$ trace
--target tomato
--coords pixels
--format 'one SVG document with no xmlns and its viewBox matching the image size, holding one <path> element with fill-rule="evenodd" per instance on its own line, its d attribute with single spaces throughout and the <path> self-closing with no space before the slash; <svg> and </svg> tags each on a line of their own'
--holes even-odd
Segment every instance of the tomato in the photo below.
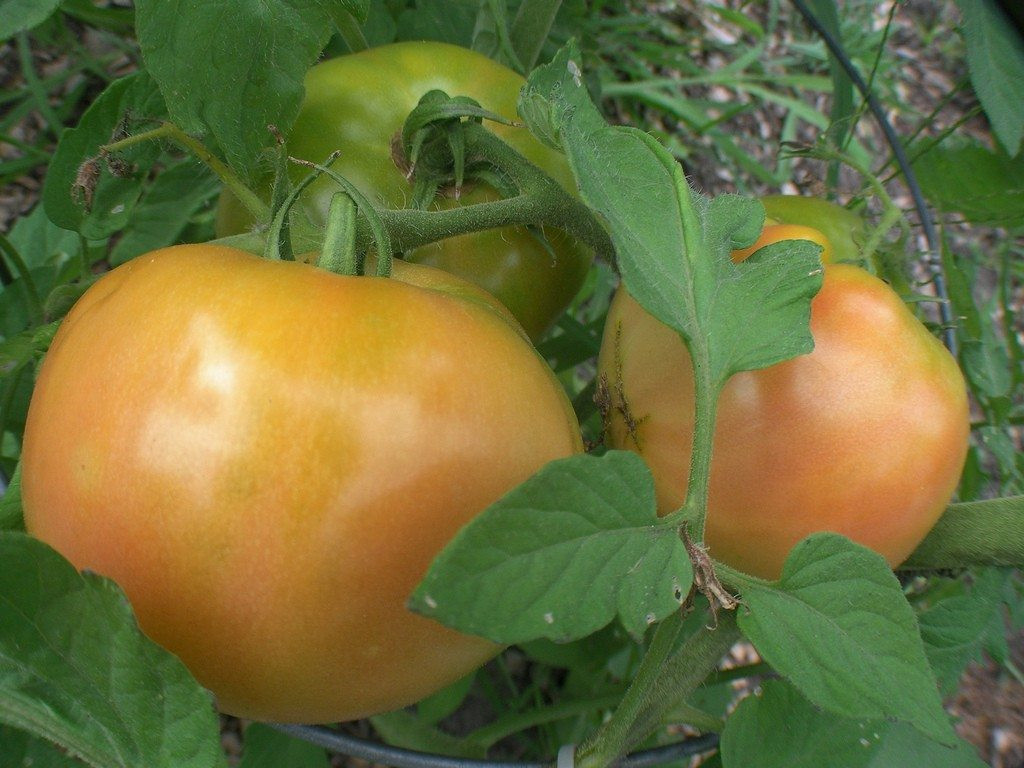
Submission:
<svg viewBox="0 0 1024 768">
<path fill-rule="evenodd" d="M 814 197 L 785 195 L 773 195 L 761 198 L 769 223 L 801 225 L 817 229 L 831 246 L 832 253 L 831 260 L 839 262 L 859 262 L 861 253 L 861 246 L 866 238 L 864 220 L 856 213 L 826 200 Z M 822 260 L 829 260 L 826 254 Z"/>
<path fill-rule="evenodd" d="M 404 603 L 434 557 L 464 523 L 549 461 L 582 450 L 578 424 L 562 388 L 503 307 L 483 291 L 443 272 L 418 265 L 396 265 L 397 279 L 339 276 L 299 262 L 272 262 L 226 247 L 193 245 L 162 249 L 127 263 L 100 279 L 70 311 L 44 361 L 30 406 L 21 464 L 26 527 L 78 566 L 112 577 L 124 589 L 146 634 L 179 656 L 229 713 L 268 721 L 336 722 L 404 706 L 465 675 L 497 652 L 496 646 L 408 612 Z"/>
<path fill-rule="evenodd" d="M 823 287 L 812 302 L 810 326 L 815 345 L 813 352 L 767 368 L 733 375 L 720 394 L 713 446 L 705 541 L 712 557 L 753 575 L 777 579 L 790 548 L 816 530 L 838 532 L 882 554 L 893 567 L 905 559 L 935 523 L 954 493 L 966 454 L 969 425 L 965 382 L 954 360 L 885 283 L 858 267 L 833 263 L 825 268 Z M 598 368 L 609 378 L 612 400 L 607 427 L 610 446 L 639 451 L 654 475 L 660 514 L 679 508 L 686 496 L 693 429 L 693 372 L 688 352 L 677 334 L 648 314 L 621 288 L 611 302 Z M 629 430 L 622 412 L 628 413 L 635 430 Z"/>
<path fill-rule="evenodd" d="M 478 101 L 483 107 L 510 119 L 517 119 L 517 97 L 524 81 L 519 75 L 480 54 L 455 46 L 434 42 L 405 42 L 374 48 L 317 64 L 306 74 L 304 103 L 286 142 L 291 156 L 321 162 L 335 149 L 342 153 L 332 167 L 356 185 L 370 200 L 396 209 L 407 206 L 412 186 L 392 157 L 392 141 L 424 93 L 439 88 L 451 96 L 466 95 Z M 593 256 L 587 248 L 560 231 L 546 230 L 553 254 L 524 228 L 508 228 L 456 236 L 406 253 L 408 260 L 434 266 L 460 276 L 492 293 L 512 311 L 533 339 L 539 337 L 565 309 L 583 283 Z M 574 179 L 563 156 L 534 139 L 527 129 L 486 122 L 486 126 L 568 190 L 575 191 Z M 323 224 L 336 184 L 326 177 L 315 182 L 301 200 L 301 210 L 316 224 Z M 235 198 L 225 194 L 218 210 L 217 231 L 220 236 L 242 232 L 253 224 Z M 495 191 L 480 182 L 465 187 L 458 201 L 450 193 L 439 199 L 436 207 L 445 208 L 497 199 Z M 307 171 L 295 166 L 292 180 L 300 179 Z"/>
</svg>

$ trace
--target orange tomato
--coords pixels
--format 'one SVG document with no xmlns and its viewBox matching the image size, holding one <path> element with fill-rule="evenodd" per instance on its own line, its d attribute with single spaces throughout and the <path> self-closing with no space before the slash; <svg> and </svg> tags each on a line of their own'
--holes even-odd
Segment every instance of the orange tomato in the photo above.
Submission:
<svg viewBox="0 0 1024 768">
<path fill-rule="evenodd" d="M 126 591 L 145 633 L 179 656 L 229 714 L 274 721 L 323 722 L 351 719 L 407 705 L 465 675 L 498 651 L 489 641 L 459 634 L 405 609 L 405 601 L 436 554 L 464 523 L 549 461 L 581 450 L 578 424 L 562 389 L 503 306 L 472 285 L 430 267 L 396 264 L 397 279 L 341 277 L 302 263 L 268 261 L 223 246 L 197 245 L 164 249 L 135 259 L 103 277 L 84 295 L 64 321 L 42 366 L 30 408 L 22 458 L 22 489 L 27 529 L 62 552 L 74 565 L 112 577 Z"/>
<path fill-rule="evenodd" d="M 882 554 L 893 567 L 906 558 L 934 524 L 955 491 L 966 454 L 969 426 L 966 386 L 954 359 L 884 282 L 857 267 L 835 263 L 826 267 L 822 289 L 812 302 L 810 326 L 815 345 L 813 352 L 767 368 L 733 375 L 720 394 L 713 448 L 705 540 L 711 556 L 743 571 L 766 578 L 776 578 L 792 545 L 817 530 L 838 532 Z M 690 357 L 679 335 L 649 315 L 621 288 L 611 304 L 599 360 L 599 370 L 610 379 L 613 401 L 607 426 L 610 446 L 638 451 L 649 464 L 655 480 L 659 510 L 663 514 L 680 507 L 686 495 L 693 431 L 693 377 Z M 772 241 L 793 235 L 792 228 L 769 228 L 762 240 Z"/>
</svg>

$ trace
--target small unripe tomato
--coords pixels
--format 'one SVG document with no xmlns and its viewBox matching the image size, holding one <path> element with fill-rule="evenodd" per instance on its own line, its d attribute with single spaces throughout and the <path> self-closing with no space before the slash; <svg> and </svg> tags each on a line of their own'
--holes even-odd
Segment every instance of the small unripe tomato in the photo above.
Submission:
<svg viewBox="0 0 1024 768">
<path fill-rule="evenodd" d="M 341 152 L 331 167 L 354 184 L 374 204 L 396 209 L 407 207 L 413 189 L 403 165 L 395 162 L 395 142 L 407 117 L 427 92 L 438 89 L 452 96 L 467 96 L 516 125 L 485 121 L 485 126 L 574 195 L 576 187 L 565 156 L 539 142 L 517 118 L 517 98 L 525 81 L 519 74 L 475 51 L 435 41 L 409 41 L 376 47 L 324 61 L 310 69 L 304 80 L 305 94 L 298 116 L 287 138 L 288 155 L 320 163 L 334 151 Z M 589 248 L 559 230 L 545 229 L 548 246 L 524 227 L 508 227 L 458 235 L 404 253 L 405 259 L 443 269 L 483 288 L 507 306 L 533 339 L 538 339 L 566 308 L 582 286 L 593 258 Z M 314 224 L 323 225 L 337 184 L 325 176 L 312 183 L 299 199 L 296 211 Z M 242 233 L 254 223 L 236 198 L 225 192 L 219 204 L 216 225 L 218 236 Z M 444 209 L 495 200 L 499 194 L 484 182 L 468 183 L 457 199 L 450 190 L 439 195 L 432 207 Z M 292 181 L 298 181 L 308 170 L 293 164 Z"/>
<path fill-rule="evenodd" d="M 467 521 L 549 461 L 581 450 L 578 423 L 557 380 L 504 308 L 477 287 L 427 266 L 395 264 L 396 278 L 342 277 L 302 263 L 271 261 L 212 244 L 167 248 L 136 258 L 106 275 L 85 293 L 62 324 L 43 363 L 29 409 L 22 460 L 22 489 L 27 529 L 78 566 L 111 577 L 124 589 L 146 634 L 179 656 L 231 715 L 277 721 L 330 723 L 406 706 L 469 673 L 499 650 L 489 642 L 455 632 L 406 610 L 406 600 L 436 554 Z"/>
<path fill-rule="evenodd" d="M 713 445 L 705 541 L 713 558 L 753 575 L 777 579 L 790 548 L 812 532 L 837 532 L 882 554 L 893 567 L 905 559 L 933 526 L 955 491 L 966 454 L 969 426 L 966 386 L 954 359 L 884 282 L 854 265 L 832 264 L 825 267 L 823 287 L 811 303 L 812 352 L 760 370 L 734 374 L 720 394 Z M 680 336 L 645 312 L 623 288 L 611 302 L 598 368 L 608 379 L 612 402 L 607 425 L 610 446 L 634 450 L 644 457 L 654 476 L 660 514 L 677 509 L 685 501 L 693 435 L 694 384 L 690 357 Z"/>
</svg>

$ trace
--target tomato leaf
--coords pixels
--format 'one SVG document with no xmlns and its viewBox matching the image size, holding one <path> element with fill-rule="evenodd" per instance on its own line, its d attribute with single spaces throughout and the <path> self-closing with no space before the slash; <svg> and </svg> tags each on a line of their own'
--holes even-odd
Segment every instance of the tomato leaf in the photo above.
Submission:
<svg viewBox="0 0 1024 768">
<path fill-rule="evenodd" d="M 370 0 L 333 0 L 333 2 L 327 2 L 322 4 L 336 21 L 340 18 L 340 14 L 346 13 L 355 18 L 358 22 L 362 23 L 366 21 L 368 17 L 370 9 Z"/>
<path fill-rule="evenodd" d="M 135 121 L 162 117 L 167 113 L 153 79 L 141 72 L 113 81 L 86 111 L 76 127 L 62 133 L 44 184 L 43 201 L 47 217 L 59 227 L 78 232 L 86 239 L 100 240 L 122 229 L 130 220 L 150 168 L 161 150 L 154 142 L 145 142 L 117 154 L 122 169 L 115 175 L 107 162 L 96 157 L 99 147 L 120 137 L 129 123 L 137 125 Z M 96 185 L 91 191 L 85 191 L 82 182 L 89 180 Z"/>
<path fill-rule="evenodd" d="M 539 139 L 564 149 L 584 200 L 605 218 L 615 248 L 622 279 L 633 297 L 650 313 L 680 333 L 686 341 L 696 368 L 706 369 L 719 387 L 732 373 L 764 367 L 813 349 L 809 328 L 810 302 L 821 286 L 821 267 L 816 246 L 792 240 L 761 251 L 737 266 L 730 258 L 731 250 L 754 243 L 764 219 L 763 207 L 757 201 L 726 195 L 709 202 L 691 192 L 675 159 L 654 138 L 636 129 L 608 126 L 592 103 L 583 82 L 578 50 L 574 42 L 561 50 L 552 63 L 534 71 L 520 98 L 520 113 Z"/>
<path fill-rule="evenodd" d="M 1018 155 L 1024 135 L 1024 40 L 1004 13 L 993 0 L 956 0 L 963 17 L 963 30 L 971 82 L 998 139 L 1010 155 Z"/>
<path fill-rule="evenodd" d="M 89 573 L 81 574 L 47 545 L 21 533 L 4 533 L 0 535 L 0 701 L 0 721 L 52 741 L 89 765 L 105 768 L 145 766 L 175 768 L 202 768 L 226 765 L 219 746 L 218 723 L 210 695 L 198 686 L 180 661 L 151 642 L 138 630 L 122 592 L 110 581 Z"/>
<path fill-rule="evenodd" d="M 110 257 L 111 265 L 117 265 L 135 256 L 175 243 L 191 219 L 220 189 L 220 183 L 210 171 L 193 160 L 189 159 L 169 167 L 156 178 L 136 205 L 133 216 L 112 251 Z"/>
<path fill-rule="evenodd" d="M 958 739 L 953 750 L 926 738 L 907 725 L 879 720 L 859 720 L 840 717 L 817 709 L 792 686 L 781 680 L 768 680 L 761 684 L 761 694 L 746 697 L 727 721 L 722 736 L 721 747 L 724 766 L 748 768 L 815 768 L 825 765 L 835 768 L 888 768 L 893 765 L 905 768 L 980 768 L 984 766 L 970 745 Z"/>
<path fill-rule="evenodd" d="M 945 696 L 954 695 L 964 670 L 970 662 L 981 660 L 983 651 L 990 640 L 1002 641 L 1005 630 L 1003 615 L 1003 591 L 1007 582 L 1007 575 L 1003 570 L 990 568 L 973 570 L 972 586 L 968 591 L 943 599 L 919 615 L 921 634 L 929 661 L 939 681 L 941 693 Z"/>
<path fill-rule="evenodd" d="M 944 744 L 954 744 L 954 732 L 943 709 L 935 679 L 929 667 L 913 611 L 905 599 L 898 581 L 882 557 L 834 533 L 813 534 L 796 545 L 786 561 L 778 584 L 751 583 L 742 588 L 747 610 L 739 609 L 739 626 L 764 658 L 816 705 L 841 716 L 860 718 L 888 717 L 909 723 L 925 735 Z"/>
<path fill-rule="evenodd" d="M 0 500 L 0 531 L 20 531 L 24 529 L 23 512 L 20 487 L 20 462 L 15 468 L 12 476 Z"/>
<path fill-rule="evenodd" d="M 544 638 L 563 642 L 585 637 L 618 617 L 630 634 L 639 635 L 652 623 L 677 610 L 688 592 L 693 575 L 689 559 L 675 527 L 660 524 L 656 514 L 653 482 L 643 459 L 629 452 L 612 451 L 599 458 L 579 455 L 552 462 L 472 520 L 439 555 L 410 599 L 412 609 L 462 631 L 509 644 Z"/>
<path fill-rule="evenodd" d="M 31 29 L 44 21 L 52 15 L 60 4 L 61 0 L 0 0 L 0 41 L 6 40 L 20 32 Z"/>
<path fill-rule="evenodd" d="M 136 4 L 136 29 L 144 61 L 165 97 L 172 120 L 185 131 L 212 137 L 223 151 L 230 165 L 245 176 L 252 176 L 261 151 L 272 144 L 271 124 L 286 134 L 296 117 L 302 97 L 304 75 L 320 54 L 331 33 L 333 21 L 322 0 L 139 0 Z"/>
<path fill-rule="evenodd" d="M 1007 227 L 1024 226 L 1024 157 L 1011 158 L 1002 150 L 992 150 L 976 140 L 957 139 L 944 141 L 942 145 L 930 148 L 914 160 L 912 166 L 924 193 L 930 201 L 944 213 L 958 213 L 973 223 Z"/>
<path fill-rule="evenodd" d="M 399 40 L 414 40 L 421 39 L 442 41 L 468 48 L 471 44 L 480 4 L 477 0 L 416 0 L 414 8 L 407 8 L 397 18 L 397 35 Z"/>
<path fill-rule="evenodd" d="M 0 768 L 69 768 L 83 765 L 77 761 L 73 761 L 57 747 L 27 733 L 0 724 Z"/>
</svg>

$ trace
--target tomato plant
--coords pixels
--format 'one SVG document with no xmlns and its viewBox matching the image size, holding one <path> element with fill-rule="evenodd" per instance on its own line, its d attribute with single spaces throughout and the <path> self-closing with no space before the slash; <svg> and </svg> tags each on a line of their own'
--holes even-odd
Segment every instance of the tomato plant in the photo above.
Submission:
<svg viewBox="0 0 1024 768">
<path fill-rule="evenodd" d="M 63 324 L 41 368 L 26 427 L 22 482 L 26 527 L 78 566 L 112 577 L 124 588 L 146 633 L 181 657 L 227 712 L 260 719 L 312 722 L 345 720 L 406 705 L 468 673 L 495 653 L 498 647 L 405 611 L 405 600 L 435 554 L 463 523 L 548 461 L 580 450 L 579 427 L 559 384 L 503 307 L 482 291 L 429 266 L 395 264 L 398 278 L 342 277 L 301 263 L 270 261 L 212 244 L 168 248 L 140 257 L 106 275 L 81 298 Z"/>
<path fill-rule="evenodd" d="M 286 142 L 289 155 L 320 163 L 335 149 L 341 153 L 332 167 L 356 185 L 372 202 L 395 208 L 406 207 L 412 194 L 406 162 L 397 156 L 397 138 L 408 115 L 426 92 L 439 88 L 452 96 L 467 96 L 508 120 L 517 120 L 516 101 L 524 80 L 511 70 L 473 51 L 437 42 L 408 42 L 383 46 L 326 61 L 314 66 L 306 75 L 304 103 Z M 506 227 L 451 237 L 407 252 L 408 260 L 438 267 L 481 286 L 505 304 L 534 339 L 539 336 L 566 307 L 582 285 L 591 261 L 590 250 L 557 229 L 543 232 L 550 246 L 523 227 Z M 537 141 L 525 127 L 488 123 L 487 127 L 567 189 L 574 189 L 573 179 L 562 156 Z M 301 199 L 301 210 L 314 224 L 323 225 L 335 185 L 326 178 L 314 182 Z M 434 204 L 438 209 L 497 199 L 497 193 L 483 181 L 469 181 L 456 198 L 454 189 L 443 190 Z M 217 227 L 220 235 L 242 232 L 253 223 L 236 199 L 225 194 L 219 207 Z M 296 167 L 293 180 L 298 180 L 306 171 Z"/>
<path fill-rule="evenodd" d="M 893 567 L 907 557 L 938 519 L 955 490 L 965 458 L 969 428 L 965 383 L 953 358 L 884 282 L 853 265 L 826 265 L 823 286 L 810 306 L 814 351 L 765 369 L 736 374 L 726 384 L 718 401 L 705 539 L 712 557 L 752 574 L 775 579 L 791 546 L 814 531 L 838 532 L 883 554 Z M 607 427 L 610 445 L 639 451 L 654 474 L 660 513 L 665 514 L 681 506 L 687 489 L 693 430 L 693 371 L 687 350 L 677 334 L 647 314 L 624 290 L 618 291 L 610 308 L 598 367 L 609 380 L 612 403 Z M 806 228 L 769 224 L 758 244 L 794 237 L 808 238 Z"/>
</svg>

